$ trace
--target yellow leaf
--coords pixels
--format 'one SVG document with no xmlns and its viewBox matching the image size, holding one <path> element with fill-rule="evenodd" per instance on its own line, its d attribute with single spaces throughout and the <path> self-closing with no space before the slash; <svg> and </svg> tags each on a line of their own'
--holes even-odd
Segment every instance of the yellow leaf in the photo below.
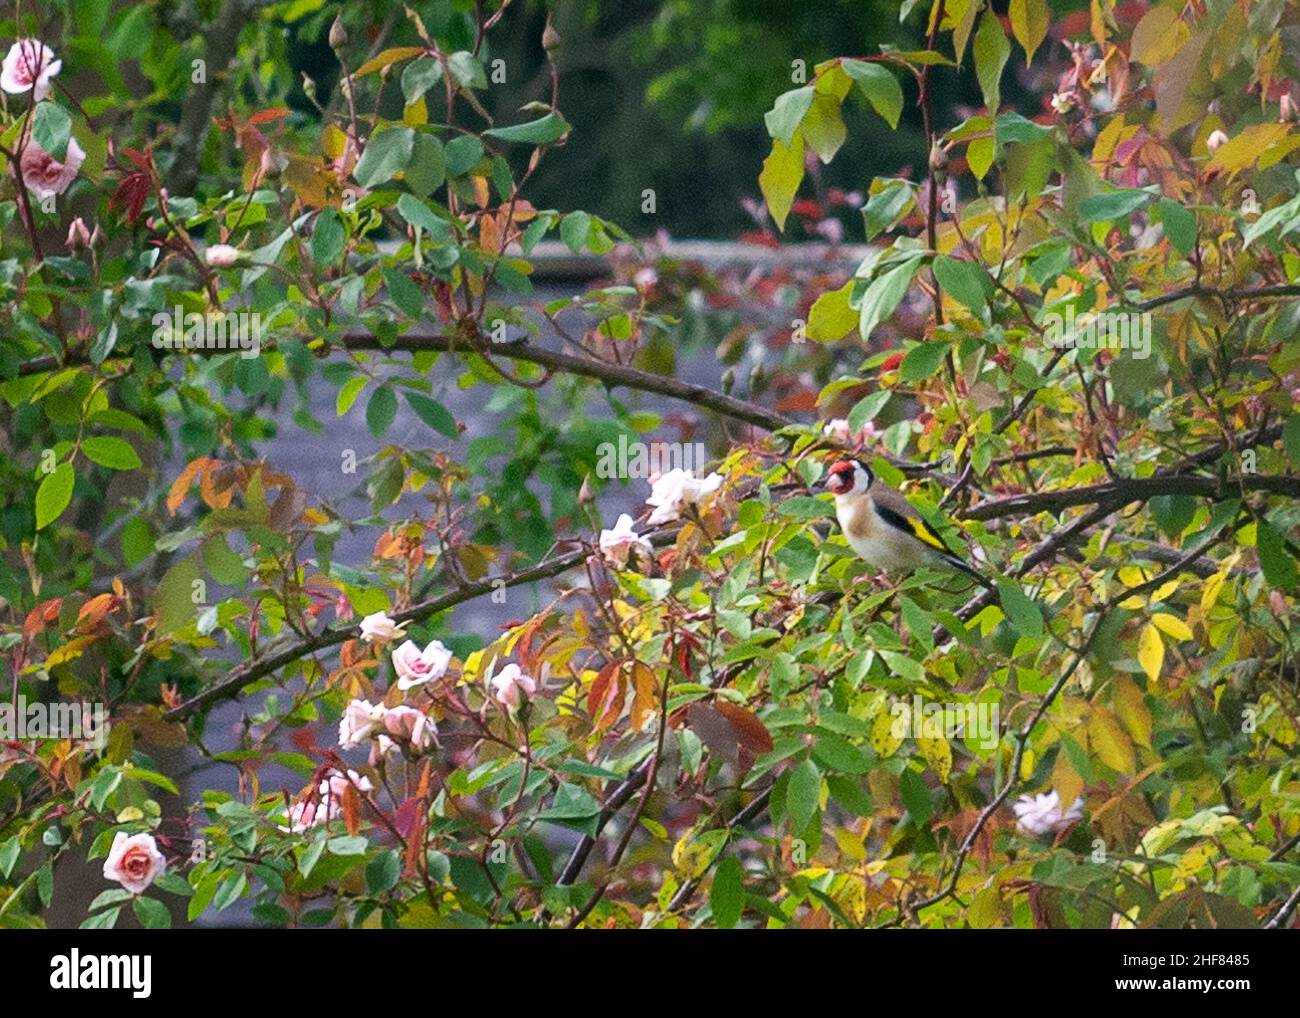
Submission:
<svg viewBox="0 0 1300 1018">
<path fill-rule="evenodd" d="M 804 176 L 804 140 L 800 134 L 796 133 L 789 147 L 774 138 L 771 152 L 764 162 L 759 178 L 760 188 L 773 219 L 779 230 L 783 228 L 793 202 L 794 196 Z"/>
<path fill-rule="evenodd" d="M 883 710 L 877 714 L 873 722 L 869 742 L 875 752 L 882 757 L 892 756 L 902 744 L 905 734 L 910 728 L 910 710 L 905 703 L 901 708 L 902 716 L 896 720 L 894 712 L 890 710 Z"/>
<path fill-rule="evenodd" d="M 1152 622 L 1163 632 L 1180 641 L 1193 639 L 1193 633 L 1184 621 L 1176 616 L 1168 613 L 1153 613 Z"/>
<path fill-rule="evenodd" d="M 947 740 L 942 734 L 934 738 L 923 736 L 918 738 L 917 743 L 926 761 L 942 782 L 946 783 L 951 772 L 953 760 L 951 748 Z"/>
<path fill-rule="evenodd" d="M 363 76 L 380 70 L 387 66 L 424 53 L 424 47 L 409 46 L 407 47 L 395 47 L 383 51 L 357 69 L 354 76 Z"/>
<path fill-rule="evenodd" d="M 1136 25 L 1131 38 L 1131 59 L 1149 66 L 1162 63 L 1174 55 L 1190 37 L 1190 30 L 1185 22 L 1179 20 L 1177 11 L 1168 6 L 1157 6 L 1151 8 Z"/>
<path fill-rule="evenodd" d="M 806 338 L 820 342 L 838 341 L 858 326 L 859 313 L 848 305 L 854 284 L 851 280 L 840 289 L 822 294 L 811 307 L 806 328 Z"/>
<path fill-rule="evenodd" d="M 1139 639 L 1138 659 L 1150 681 L 1154 682 L 1158 681 L 1163 663 L 1165 651 L 1164 645 L 1158 630 L 1155 625 L 1148 623 L 1144 628 Z"/>
<path fill-rule="evenodd" d="M 1011 0 L 1009 14 L 1013 33 L 1026 52 L 1026 64 L 1032 63 L 1033 55 L 1046 36 L 1048 28 L 1049 14 L 1045 0 Z"/>
<path fill-rule="evenodd" d="M 1084 786 L 1083 779 L 1078 774 L 1063 745 L 1055 761 L 1050 784 L 1058 794 L 1062 808 L 1068 808 L 1068 804 L 1072 804 L 1082 793 Z"/>
<path fill-rule="evenodd" d="M 721 829 L 710 830 L 699 834 L 692 828 L 675 845 L 672 854 L 673 862 L 681 874 L 689 879 L 696 879 L 707 871 L 718 851 L 726 840 L 727 832 Z"/>
<path fill-rule="evenodd" d="M 1209 163 L 1209 168 L 1235 173 L 1252 165 L 1263 156 L 1274 146 L 1284 141 L 1290 130 L 1290 124 L 1270 122 L 1247 127 L 1217 150 Z"/>
<path fill-rule="evenodd" d="M 1112 684 L 1112 701 L 1116 714 L 1124 728 L 1136 743 L 1147 748 L 1151 748 L 1152 718 L 1146 704 L 1144 694 L 1132 680 L 1123 676 L 1118 676 Z"/>
<path fill-rule="evenodd" d="M 1088 724 L 1089 743 L 1099 759 L 1109 767 L 1123 774 L 1132 774 L 1136 769 L 1136 758 L 1131 740 L 1121 727 L 1114 714 L 1104 708 L 1094 705 Z"/>
<path fill-rule="evenodd" d="M 1201 599 L 1202 612 L 1207 614 L 1216 602 L 1227 577 L 1225 572 L 1219 572 L 1205 581 Z"/>
<path fill-rule="evenodd" d="M 1150 599 L 1152 603 L 1164 601 L 1176 590 L 1180 582 L 1180 578 L 1177 577 L 1168 581 L 1155 589 L 1152 593 Z"/>
</svg>

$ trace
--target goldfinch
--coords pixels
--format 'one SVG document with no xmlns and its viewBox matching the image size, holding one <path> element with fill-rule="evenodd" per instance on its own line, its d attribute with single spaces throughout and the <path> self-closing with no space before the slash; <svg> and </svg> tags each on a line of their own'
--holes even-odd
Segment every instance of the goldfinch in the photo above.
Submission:
<svg viewBox="0 0 1300 1018">
<path fill-rule="evenodd" d="M 825 487 L 835 496 L 836 516 L 847 541 L 857 555 L 875 568 L 885 572 L 909 572 L 921 565 L 942 563 L 969 576 L 985 587 L 993 587 L 988 580 L 951 551 L 943 540 L 901 493 L 875 478 L 869 467 L 857 460 L 845 459 L 832 464 L 824 480 Z"/>
</svg>

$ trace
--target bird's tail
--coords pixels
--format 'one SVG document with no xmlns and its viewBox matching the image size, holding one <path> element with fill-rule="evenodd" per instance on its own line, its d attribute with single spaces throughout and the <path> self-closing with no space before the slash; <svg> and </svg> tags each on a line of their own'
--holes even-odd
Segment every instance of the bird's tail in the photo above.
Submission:
<svg viewBox="0 0 1300 1018">
<path fill-rule="evenodd" d="M 970 577 L 986 589 L 996 592 L 996 588 L 992 581 L 987 578 L 963 560 L 954 555 L 941 553 L 940 557 L 945 563 Z"/>
</svg>

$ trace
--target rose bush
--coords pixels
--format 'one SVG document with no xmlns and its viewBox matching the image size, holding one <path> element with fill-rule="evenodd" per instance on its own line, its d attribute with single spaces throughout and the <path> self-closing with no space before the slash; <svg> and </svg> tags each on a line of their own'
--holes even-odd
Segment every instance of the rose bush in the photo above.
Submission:
<svg viewBox="0 0 1300 1018">
<path fill-rule="evenodd" d="M 770 152 L 757 174 L 765 245 L 795 216 L 837 244 L 847 209 L 872 247 L 850 275 L 833 263 L 717 277 L 663 256 L 595 213 L 533 207 L 528 185 L 556 148 L 583 144 L 559 102 L 566 44 L 553 27 L 539 40 L 548 70 L 522 110 L 492 107 L 496 40 L 513 22 L 510 4 L 414 3 L 378 24 L 365 4 L 225 4 L 203 32 L 167 6 L 52 1 L 20 14 L 0 76 L 3 473 L 0 646 L 13 694 L 106 704 L 110 735 L 0 741 L 0 925 L 40 926 L 99 859 L 105 886 L 77 921 L 93 927 L 220 918 L 277 926 L 1279 926 L 1293 923 L 1300 815 L 1296 528 L 1300 520 L 1300 376 L 1295 4 L 1012 4 L 1007 17 L 977 0 L 902 5 L 922 49 L 831 54 L 811 68 L 771 68 Z M 860 454 L 992 578 L 991 591 L 934 571 L 880 579 L 849 551 L 814 483 L 845 453 Z M 819 174 L 852 131 L 892 130 L 909 104 L 921 109 L 920 172 L 863 181 L 861 194 L 822 193 Z M 598 446 L 657 435 L 710 443 L 710 466 L 621 483 L 597 473 Z M 576 296 L 538 300 L 532 279 L 538 245 L 559 240 L 570 253 L 605 257 L 611 278 Z M 263 454 L 274 435 L 298 428 L 356 485 L 350 503 Z M 978 86 L 984 107 L 957 114 L 932 102 L 940 79 Z M 252 349 L 197 343 L 242 314 L 256 331 Z M 315 81 L 285 57 L 289 33 L 327 55 Z M 1015 72 L 1042 108 L 1005 109 L 1001 89 Z M 157 330 L 190 314 L 196 343 L 169 346 Z M 364 419 L 371 449 L 342 444 L 339 419 Z M 695 377 L 702 355 L 717 356 L 719 386 Z M 757 306 L 778 312 L 780 329 L 742 317 Z M 324 421 L 309 396 L 323 385 L 334 397 Z M 672 420 L 642 396 L 691 410 Z M 468 391 L 477 416 L 451 408 Z"/>
</svg>

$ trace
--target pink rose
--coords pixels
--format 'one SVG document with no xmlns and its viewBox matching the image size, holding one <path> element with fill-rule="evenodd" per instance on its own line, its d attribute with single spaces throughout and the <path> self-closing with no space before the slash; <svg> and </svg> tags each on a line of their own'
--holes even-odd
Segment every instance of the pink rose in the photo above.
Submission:
<svg viewBox="0 0 1300 1018">
<path fill-rule="evenodd" d="M 414 642 L 407 640 L 392 652 L 392 662 L 398 678 L 397 687 L 403 691 L 440 678 L 446 673 L 448 665 L 452 657 L 452 652 L 437 640 L 431 641 L 422 652 Z"/>
<path fill-rule="evenodd" d="M 89 247 L 91 242 L 91 234 L 81 217 L 76 217 L 70 224 L 66 240 L 66 246 L 70 251 L 75 251 Z"/>
<path fill-rule="evenodd" d="M 148 888 L 157 877 L 164 872 L 166 864 L 153 835 L 146 833 L 129 836 L 120 830 L 115 835 L 108 857 L 103 866 L 103 875 L 105 879 L 116 881 L 133 894 L 139 895 Z"/>
<path fill-rule="evenodd" d="M 511 712 L 515 711 L 520 704 L 521 694 L 531 697 L 536 693 L 536 682 L 532 677 L 524 674 L 517 664 L 510 663 L 490 679 L 495 698 Z"/>
<path fill-rule="evenodd" d="M 431 719 L 419 710 L 409 706 L 399 706 L 389 710 L 384 719 L 384 727 L 388 735 L 379 735 L 379 745 L 381 752 L 389 752 L 396 744 L 391 736 L 406 742 L 417 752 L 428 748 L 432 743 L 436 728 Z"/>
<path fill-rule="evenodd" d="M 53 51 L 37 39 L 20 39 L 12 45 L 0 67 L 0 87 L 12 94 L 21 94 L 35 86 L 34 100 L 39 101 L 48 96 L 51 90 L 50 79 L 61 71 L 61 61 L 55 59 Z"/>
<path fill-rule="evenodd" d="M 85 154 L 75 139 L 70 137 L 67 144 L 67 150 L 63 162 L 57 161 L 31 138 L 22 151 L 20 165 L 24 183 L 41 201 L 64 193 L 71 184 L 84 160 Z"/>
</svg>

